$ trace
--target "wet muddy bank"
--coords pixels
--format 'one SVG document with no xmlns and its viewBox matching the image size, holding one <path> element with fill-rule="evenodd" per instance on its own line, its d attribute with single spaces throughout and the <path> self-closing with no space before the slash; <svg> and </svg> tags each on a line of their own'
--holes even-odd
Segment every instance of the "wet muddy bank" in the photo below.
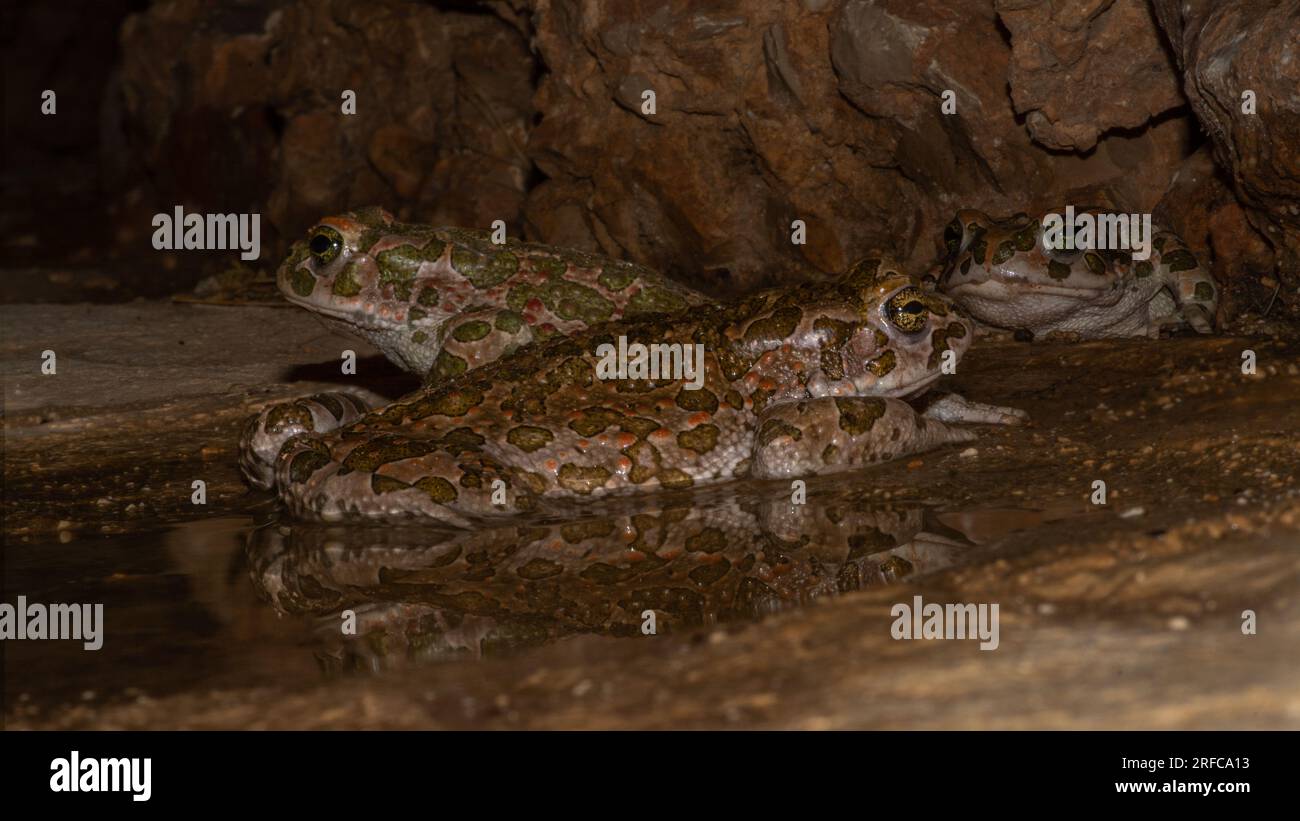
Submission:
<svg viewBox="0 0 1300 821">
<path fill-rule="evenodd" d="M 469 535 L 315 532 L 277 519 L 271 497 L 246 489 L 234 461 L 243 417 L 269 402 L 327 387 L 361 386 L 392 397 L 410 385 L 369 351 L 295 311 L 135 302 L 125 306 L 5 306 L 5 600 L 103 601 L 109 626 L 105 649 L 91 654 L 60 643 L 21 643 L 6 649 L 5 712 L 8 727 L 659 727 L 692 726 L 851 727 L 1267 727 L 1300 725 L 1300 479 L 1300 342 L 1282 335 L 1074 343 L 980 339 L 947 385 L 972 399 L 1024 408 L 1032 422 L 1021 428 L 979 428 L 980 440 L 846 475 L 809 480 L 807 506 L 795 509 L 782 483 L 744 483 L 681 496 L 609 502 Z M 977 642 L 891 639 L 892 607 L 918 595 L 926 601 L 998 603 L 1002 617 L 999 649 L 981 652 Z M 341 638 L 338 610 L 358 612 L 360 636 Z M 338 373 L 344 348 L 362 358 L 356 378 Z M 58 373 L 40 374 L 43 350 L 59 353 Z M 662 617 L 656 636 L 639 630 L 646 609 Z M 205 481 L 206 505 L 193 504 L 193 481 Z M 1242 634 L 1245 610 L 1255 611 L 1257 632 Z M 1256 373 L 1243 374 L 1243 351 L 1253 351 Z"/>
</svg>

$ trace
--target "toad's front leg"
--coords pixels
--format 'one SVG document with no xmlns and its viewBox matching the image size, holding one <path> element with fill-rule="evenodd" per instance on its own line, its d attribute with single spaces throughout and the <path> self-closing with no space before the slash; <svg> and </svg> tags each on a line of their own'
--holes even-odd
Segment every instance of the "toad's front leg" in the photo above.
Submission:
<svg viewBox="0 0 1300 821">
<path fill-rule="evenodd" d="M 932 449 L 946 444 L 967 442 L 976 438 L 974 433 L 923 417 L 902 400 L 874 397 L 825 397 L 778 405 L 767 410 L 760 421 L 756 436 L 752 473 L 756 478 L 789 478 L 842 471 Z"/>
</svg>

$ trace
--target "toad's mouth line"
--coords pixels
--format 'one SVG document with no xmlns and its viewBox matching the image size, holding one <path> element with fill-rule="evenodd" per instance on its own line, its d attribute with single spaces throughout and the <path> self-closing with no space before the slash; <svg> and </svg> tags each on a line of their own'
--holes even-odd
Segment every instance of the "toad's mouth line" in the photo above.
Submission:
<svg viewBox="0 0 1300 821">
<path fill-rule="evenodd" d="M 912 382 L 906 385 L 895 388 L 883 394 L 885 396 L 889 398 L 896 398 L 905 399 L 917 396 L 940 378 L 943 373 L 935 372 Z"/>
<path fill-rule="evenodd" d="M 343 323 L 352 331 L 380 331 L 391 330 L 404 324 L 392 320 L 386 321 L 358 307 L 337 307 L 309 297 L 303 297 L 293 294 L 285 293 L 286 299 L 292 304 L 306 309 L 322 318 Z"/>
<path fill-rule="evenodd" d="M 1028 282 L 1021 280 L 988 280 L 978 283 L 962 283 L 948 288 L 948 293 L 955 296 L 965 294 L 976 297 L 997 301 L 1008 301 L 1022 299 L 1028 294 L 1067 297 L 1075 297 L 1095 295 L 1109 291 L 1111 286 L 1096 287 L 1055 285 Z"/>
</svg>

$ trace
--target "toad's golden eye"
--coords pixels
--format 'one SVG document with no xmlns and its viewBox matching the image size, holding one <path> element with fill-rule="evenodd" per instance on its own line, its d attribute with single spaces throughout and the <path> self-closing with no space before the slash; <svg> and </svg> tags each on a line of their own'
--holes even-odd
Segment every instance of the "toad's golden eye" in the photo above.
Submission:
<svg viewBox="0 0 1300 821">
<path fill-rule="evenodd" d="M 333 261 L 341 252 L 343 245 L 343 239 L 337 230 L 327 226 L 320 226 L 312 230 L 308 243 L 309 250 L 318 265 L 324 266 Z"/>
<path fill-rule="evenodd" d="M 929 312 L 922 293 L 916 287 L 906 287 L 894 294 L 886 303 L 886 315 L 891 324 L 906 333 L 915 333 L 923 330 L 927 324 Z"/>
</svg>

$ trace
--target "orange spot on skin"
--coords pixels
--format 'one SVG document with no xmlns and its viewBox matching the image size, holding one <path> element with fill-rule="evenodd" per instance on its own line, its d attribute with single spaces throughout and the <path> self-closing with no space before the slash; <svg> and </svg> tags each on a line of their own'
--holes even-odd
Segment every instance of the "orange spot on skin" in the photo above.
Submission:
<svg viewBox="0 0 1300 821">
<path fill-rule="evenodd" d="M 687 420 L 692 427 L 705 423 L 711 420 L 712 416 L 709 412 L 701 411 L 690 415 Z"/>
<path fill-rule="evenodd" d="M 759 387 L 764 390 L 775 390 L 776 384 L 773 380 L 764 378 L 759 383 Z"/>
<path fill-rule="evenodd" d="M 616 462 L 616 469 L 621 474 L 627 474 L 632 468 L 633 464 L 631 459 L 625 456 L 622 456 Z"/>
<path fill-rule="evenodd" d="M 576 447 L 581 451 L 587 450 L 590 446 L 589 440 L 585 439 L 579 439 L 576 443 Z"/>
<path fill-rule="evenodd" d="M 648 438 L 657 439 L 673 439 L 673 433 L 669 429 L 661 427 L 650 433 Z"/>
<path fill-rule="evenodd" d="M 346 233 L 363 228 L 358 222 L 342 216 L 331 216 L 322 219 L 320 224 L 336 228 L 342 233 Z"/>
<path fill-rule="evenodd" d="M 619 449 L 629 447 L 638 440 L 634 434 L 624 432 L 618 434 L 616 437 L 616 444 Z"/>
<path fill-rule="evenodd" d="M 674 401 L 670 399 L 664 398 L 656 401 L 656 406 L 661 410 L 666 410 L 674 406 Z"/>
<path fill-rule="evenodd" d="M 910 469 L 918 469 L 924 464 L 923 460 L 919 459 L 915 459 L 907 463 L 907 467 Z"/>
<path fill-rule="evenodd" d="M 557 460 L 553 459 L 548 459 L 543 464 L 544 468 L 551 473 L 558 473 L 559 464 Z"/>
</svg>

